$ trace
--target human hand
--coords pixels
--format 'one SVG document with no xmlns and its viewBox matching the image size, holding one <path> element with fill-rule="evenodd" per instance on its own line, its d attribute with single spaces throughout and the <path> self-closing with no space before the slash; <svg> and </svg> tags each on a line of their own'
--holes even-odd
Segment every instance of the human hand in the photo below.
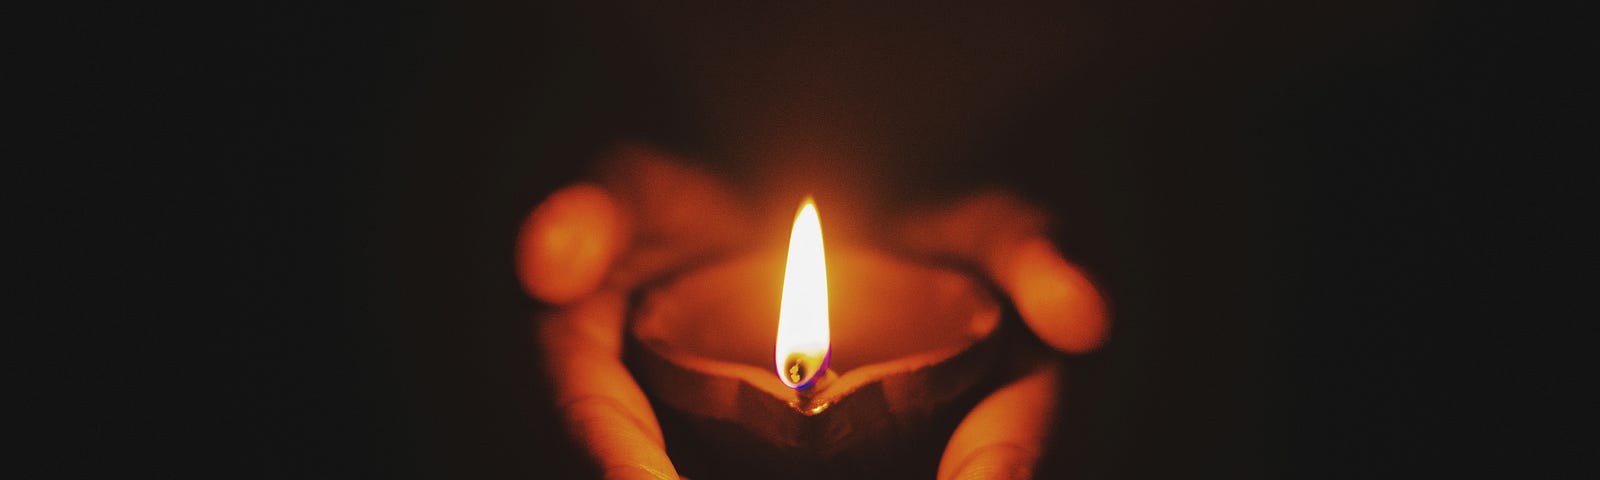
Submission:
<svg viewBox="0 0 1600 480">
<path fill-rule="evenodd" d="M 621 359 L 628 294 L 643 282 L 664 271 L 747 242 L 749 219 L 732 192 L 712 176 L 659 152 L 636 146 L 616 150 L 603 164 L 596 182 L 572 185 L 554 192 L 527 217 L 517 243 L 517 270 L 525 292 L 556 307 L 536 321 L 536 334 L 562 422 L 605 479 L 677 479 L 652 407 Z M 1108 324 L 1104 303 L 1096 289 L 1079 270 L 1065 262 L 1043 234 L 1047 216 L 1009 195 L 992 192 L 972 196 L 949 207 L 911 218 L 893 235 L 903 248 L 918 253 L 963 259 L 981 268 L 1011 299 L 1027 325 L 1044 342 L 1059 351 L 1077 353 L 1092 350 L 1103 341 Z M 945 450 L 938 470 L 940 479 L 1027 478 L 1047 438 L 1060 388 L 1059 367 L 1052 358 L 1024 365 L 1020 376 L 981 401 L 957 427 Z"/>
<path fill-rule="evenodd" d="M 959 200 L 951 206 L 908 218 L 896 236 L 902 245 L 913 252 L 962 259 L 979 267 L 1006 293 L 1030 331 L 1056 351 L 1084 354 L 1099 347 L 1107 337 L 1109 322 L 1107 307 L 1098 290 L 1079 269 L 1066 261 L 1047 237 L 1048 215 L 1013 196 L 1002 192 L 983 192 Z M 1061 387 L 1060 364 L 1052 358 L 1018 364 L 1019 376 L 984 399 L 962 420 L 946 446 L 937 472 L 940 480 L 1004 479 L 1030 478 L 1052 427 Z"/>
</svg>

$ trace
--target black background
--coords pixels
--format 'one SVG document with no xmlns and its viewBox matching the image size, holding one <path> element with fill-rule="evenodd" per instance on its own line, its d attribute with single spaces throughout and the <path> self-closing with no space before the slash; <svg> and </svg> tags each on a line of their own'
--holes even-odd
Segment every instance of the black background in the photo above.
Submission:
<svg viewBox="0 0 1600 480">
<path fill-rule="evenodd" d="M 86 387 L 51 438 L 53 464 L 263 478 L 563 478 L 583 474 L 549 417 L 526 322 L 537 306 L 517 290 L 509 254 L 520 217 L 552 189 L 582 177 L 597 151 L 620 140 L 645 141 L 694 157 L 738 182 L 761 175 L 741 138 L 775 126 L 840 124 L 847 133 L 798 130 L 783 138 L 874 156 L 862 169 L 890 202 L 906 203 L 988 185 L 1007 186 L 1058 214 L 1060 246 L 1101 280 L 1116 310 L 1113 340 L 1098 353 L 1072 358 L 1063 433 L 1044 466 L 1050 478 L 1351 478 L 1448 471 L 1513 474 L 1595 454 L 1595 442 L 1559 407 L 1593 405 L 1562 390 L 1586 356 L 1552 330 L 1585 322 L 1574 304 L 1586 285 L 1559 279 L 1592 271 L 1581 197 L 1594 181 L 1567 168 L 1597 158 L 1587 88 L 1567 67 L 1594 60 L 1593 45 L 1564 37 L 1568 17 L 1544 9 L 1380 2 L 1328 6 L 1089 2 L 1061 6 L 937 7 L 560 5 L 402 2 L 147 10 L 136 6 L 72 11 L 50 44 L 71 54 L 42 55 L 61 78 L 41 88 L 57 100 L 40 119 L 69 180 L 62 189 L 18 203 L 49 226 L 40 243 L 66 246 L 72 268 L 49 262 L 35 278 L 71 289 L 81 300 L 39 305 L 72 319 L 68 343 L 89 346 L 71 375 L 41 370 L 50 381 Z"/>
</svg>

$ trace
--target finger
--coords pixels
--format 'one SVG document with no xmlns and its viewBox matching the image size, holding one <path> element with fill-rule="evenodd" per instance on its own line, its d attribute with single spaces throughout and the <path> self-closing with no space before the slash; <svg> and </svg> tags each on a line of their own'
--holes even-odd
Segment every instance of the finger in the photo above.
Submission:
<svg viewBox="0 0 1600 480">
<path fill-rule="evenodd" d="M 1060 383 L 1058 363 L 1047 362 L 1020 379 L 996 391 L 977 405 L 958 426 L 948 443 L 940 462 L 938 478 L 943 480 L 1010 479 L 1029 479 L 1053 424 Z"/>
<path fill-rule="evenodd" d="M 899 238 L 906 247 L 919 253 L 968 259 L 982 267 L 1011 298 L 1023 319 L 1037 336 L 1057 350 L 1076 353 L 1091 351 L 1103 343 L 1109 328 L 1109 317 L 1104 298 L 1083 271 L 1065 260 L 1048 238 L 1048 215 L 1014 196 L 1001 192 L 985 192 L 965 199 L 950 207 L 912 218 L 899 232 Z"/>
<path fill-rule="evenodd" d="M 598 185 L 580 183 L 556 190 L 535 208 L 525 219 L 517 239 L 516 262 L 518 277 L 526 293 L 540 300 L 555 304 L 566 304 L 598 288 L 612 264 L 628 242 L 628 218 L 610 194 Z"/>
<path fill-rule="evenodd" d="M 570 436 L 587 452 L 604 477 L 610 479 L 677 479 L 677 473 L 666 453 L 662 433 L 648 400 L 621 360 L 622 326 L 627 306 L 624 294 L 604 290 L 535 323 L 544 363 L 549 374 L 557 411 Z"/>
<path fill-rule="evenodd" d="M 989 260 L 989 270 L 1000 285 L 1011 297 L 1020 315 L 1040 339 L 1058 350 L 1075 353 L 1091 352 L 1105 341 L 1109 327 L 1109 318 L 1103 297 L 1083 272 L 1065 260 L 1045 236 L 1032 236 L 996 249 L 997 254 Z"/>
<path fill-rule="evenodd" d="M 524 221 L 517 243 L 516 261 L 519 279 L 528 295 L 553 304 L 566 304 L 605 286 L 628 287 L 686 259 L 734 246 L 747 241 L 749 220 L 730 188 L 710 173 L 691 166 L 663 152 L 640 146 L 621 146 L 602 157 L 596 183 L 581 183 L 558 189 L 537 206 Z"/>
<path fill-rule="evenodd" d="M 1050 216 L 1015 196 L 1005 192 L 991 190 L 970 195 L 951 204 L 914 215 L 899 230 L 899 241 L 911 249 L 924 252 L 980 260 L 985 259 L 995 246 L 1046 231 Z"/>
<path fill-rule="evenodd" d="M 638 240 L 644 244 L 673 245 L 677 250 L 698 251 L 727 247 L 742 242 L 748 235 L 748 216 L 733 189 L 717 176 L 666 152 L 639 145 L 621 145 L 605 155 L 598 170 L 598 182 L 615 194 L 622 206 L 635 221 Z"/>
</svg>

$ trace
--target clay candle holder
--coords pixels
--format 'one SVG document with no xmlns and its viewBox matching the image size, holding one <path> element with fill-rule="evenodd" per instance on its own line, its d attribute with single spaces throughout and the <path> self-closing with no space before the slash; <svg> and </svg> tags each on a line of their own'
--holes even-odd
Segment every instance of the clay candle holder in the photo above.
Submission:
<svg viewBox="0 0 1600 480">
<path fill-rule="evenodd" d="M 826 258 L 832 350 L 827 371 L 810 389 L 798 390 L 783 383 L 774 370 L 774 348 L 786 259 L 781 249 L 732 256 L 662 278 L 640 290 L 633 298 L 626 354 L 627 364 L 650 399 L 664 431 L 668 453 L 680 473 L 689 478 L 934 478 L 942 449 L 961 418 L 984 396 L 996 389 L 1011 337 L 1020 335 L 1021 327 L 990 287 L 961 270 L 871 250 L 829 246 Z"/>
</svg>

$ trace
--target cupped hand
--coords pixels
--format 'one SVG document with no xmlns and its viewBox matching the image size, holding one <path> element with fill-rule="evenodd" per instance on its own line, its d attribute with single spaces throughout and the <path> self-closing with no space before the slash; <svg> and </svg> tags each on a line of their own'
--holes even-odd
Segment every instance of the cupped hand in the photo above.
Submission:
<svg viewBox="0 0 1600 480">
<path fill-rule="evenodd" d="M 678 479 L 650 403 L 621 360 L 628 295 L 641 284 L 666 270 L 748 243 L 750 219 L 734 194 L 712 175 L 656 150 L 629 145 L 610 152 L 593 182 L 571 185 L 553 192 L 527 216 L 517 240 L 517 273 L 527 294 L 554 307 L 536 320 L 535 332 L 561 421 L 605 479 Z M 1048 216 L 1010 195 L 987 191 L 907 219 L 894 235 L 901 247 L 916 253 L 963 259 L 980 267 L 1008 295 L 1033 334 L 1058 351 L 1076 353 L 1091 351 L 1104 341 L 1109 321 L 1103 298 L 1082 272 L 1064 260 L 1045 235 Z M 981 401 L 957 427 L 942 456 L 938 479 L 1028 478 L 1049 435 L 1061 386 L 1059 363 L 1052 358 L 1028 363 L 1014 380 Z"/>
</svg>

